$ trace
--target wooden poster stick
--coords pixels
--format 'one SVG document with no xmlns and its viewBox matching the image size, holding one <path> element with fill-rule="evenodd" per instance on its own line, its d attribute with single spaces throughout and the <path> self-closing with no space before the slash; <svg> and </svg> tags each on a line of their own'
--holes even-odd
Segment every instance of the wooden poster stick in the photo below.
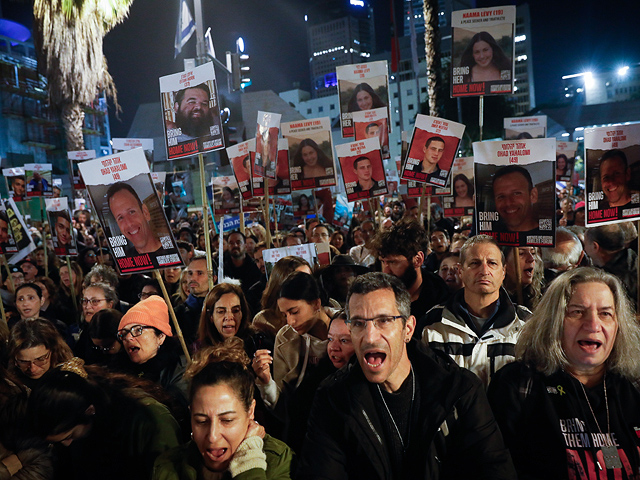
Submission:
<svg viewBox="0 0 640 480">
<path fill-rule="evenodd" d="M 159 271 L 154 269 L 154 275 L 156 279 L 160 285 L 167 307 L 177 335 L 181 345 L 186 358 L 188 362 L 191 362 L 191 358 L 184 339 L 180 326 L 178 322 L 167 291 L 164 283 Z"/>
<path fill-rule="evenodd" d="M 203 211 L 203 225 L 205 233 L 205 244 L 206 254 L 207 272 L 212 273 L 213 268 L 211 246 L 209 228 L 209 214 L 208 201 L 206 191 L 205 172 L 203 154 L 198 155 L 199 160 L 201 195 Z M 214 287 L 213 280 L 211 275 L 209 275 L 209 291 Z M 170 306 L 170 301 L 168 301 L 168 302 Z"/>
</svg>

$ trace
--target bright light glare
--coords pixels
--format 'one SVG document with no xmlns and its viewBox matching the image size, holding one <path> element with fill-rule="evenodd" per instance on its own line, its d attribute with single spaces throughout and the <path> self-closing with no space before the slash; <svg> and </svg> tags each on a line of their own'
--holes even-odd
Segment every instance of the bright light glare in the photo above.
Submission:
<svg viewBox="0 0 640 480">
<path fill-rule="evenodd" d="M 625 76 L 627 73 L 629 69 L 629 66 L 624 66 L 617 70 L 619 71 L 617 72 L 619 76 Z"/>
<path fill-rule="evenodd" d="M 569 133 L 565 132 L 564 134 L 563 132 L 561 136 L 564 137 L 569 137 L 570 135 Z"/>
<path fill-rule="evenodd" d="M 584 75 L 584 82 L 585 88 L 593 88 L 595 85 L 595 83 L 592 72 L 585 72 Z"/>
<path fill-rule="evenodd" d="M 236 41 L 239 52 L 244 52 L 245 46 L 244 41 L 242 37 L 238 37 L 237 41 Z"/>
</svg>

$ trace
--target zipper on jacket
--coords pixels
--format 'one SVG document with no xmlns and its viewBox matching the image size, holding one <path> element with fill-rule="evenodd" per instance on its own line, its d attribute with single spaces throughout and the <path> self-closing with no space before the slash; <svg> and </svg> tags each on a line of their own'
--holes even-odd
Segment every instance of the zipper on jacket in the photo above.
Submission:
<svg viewBox="0 0 640 480">
<path fill-rule="evenodd" d="M 373 432 L 378 441 L 379 441 L 380 445 L 383 445 L 382 439 L 374 427 L 365 410 L 361 409 L 362 413 L 366 420 L 369 426 Z"/>
</svg>

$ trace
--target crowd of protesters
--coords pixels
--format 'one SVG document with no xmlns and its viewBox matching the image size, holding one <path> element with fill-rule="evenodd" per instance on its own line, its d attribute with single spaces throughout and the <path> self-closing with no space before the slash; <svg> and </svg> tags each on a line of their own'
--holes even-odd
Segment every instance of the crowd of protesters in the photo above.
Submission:
<svg viewBox="0 0 640 480">
<path fill-rule="evenodd" d="M 31 228 L 38 247 L 17 265 L 2 268 L 2 300 L 8 323 L 0 322 L 0 479 L 38 479 L 381 478 L 484 478 L 640 478 L 640 330 L 637 319 L 637 230 L 632 222 L 584 228 L 584 200 L 558 191 L 556 247 L 503 248 L 490 236 L 474 235 L 470 220 L 444 218 L 439 204 L 421 212 L 418 204 L 392 200 L 373 211 L 360 210 L 349 225 L 338 227 L 315 216 L 284 232 L 268 232 L 261 222 L 249 221 L 245 229 L 210 235 L 213 269 L 209 269 L 201 216 L 197 213 L 172 224 L 185 267 L 162 270 L 168 303 L 158 280 L 141 274 L 118 275 L 98 224 L 87 210 L 76 211 L 73 221 L 80 254 L 69 262 L 43 247 L 47 232 Z M 268 248 L 326 242 L 331 252 L 330 265 L 311 264 L 299 257 L 286 256 L 267 269 L 262 253 Z M 174 311 L 180 330 L 169 319 Z M 224 278 L 218 278 L 218 264 L 223 266 Z"/>
</svg>

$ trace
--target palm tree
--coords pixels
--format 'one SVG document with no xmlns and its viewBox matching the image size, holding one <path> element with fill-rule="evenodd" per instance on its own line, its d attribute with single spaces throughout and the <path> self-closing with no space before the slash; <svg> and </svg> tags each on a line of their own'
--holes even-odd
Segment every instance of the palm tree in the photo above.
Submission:
<svg viewBox="0 0 640 480">
<path fill-rule="evenodd" d="M 423 12 L 425 24 L 425 48 L 427 68 L 429 114 L 432 116 L 440 116 L 440 73 L 441 69 L 440 48 L 440 38 L 438 12 L 439 14 L 438 0 L 423 0 Z"/>
<path fill-rule="evenodd" d="M 47 77 L 50 103 L 60 109 L 67 142 L 67 151 L 84 150 L 84 141 L 82 129 L 84 120 L 84 107 L 92 104 L 98 93 L 105 92 L 112 97 L 118 109 L 116 89 L 112 78 L 108 72 L 106 59 L 103 53 L 103 38 L 114 26 L 122 21 L 128 14 L 132 0 L 34 0 L 34 41 L 38 54 L 40 71 Z"/>
</svg>

